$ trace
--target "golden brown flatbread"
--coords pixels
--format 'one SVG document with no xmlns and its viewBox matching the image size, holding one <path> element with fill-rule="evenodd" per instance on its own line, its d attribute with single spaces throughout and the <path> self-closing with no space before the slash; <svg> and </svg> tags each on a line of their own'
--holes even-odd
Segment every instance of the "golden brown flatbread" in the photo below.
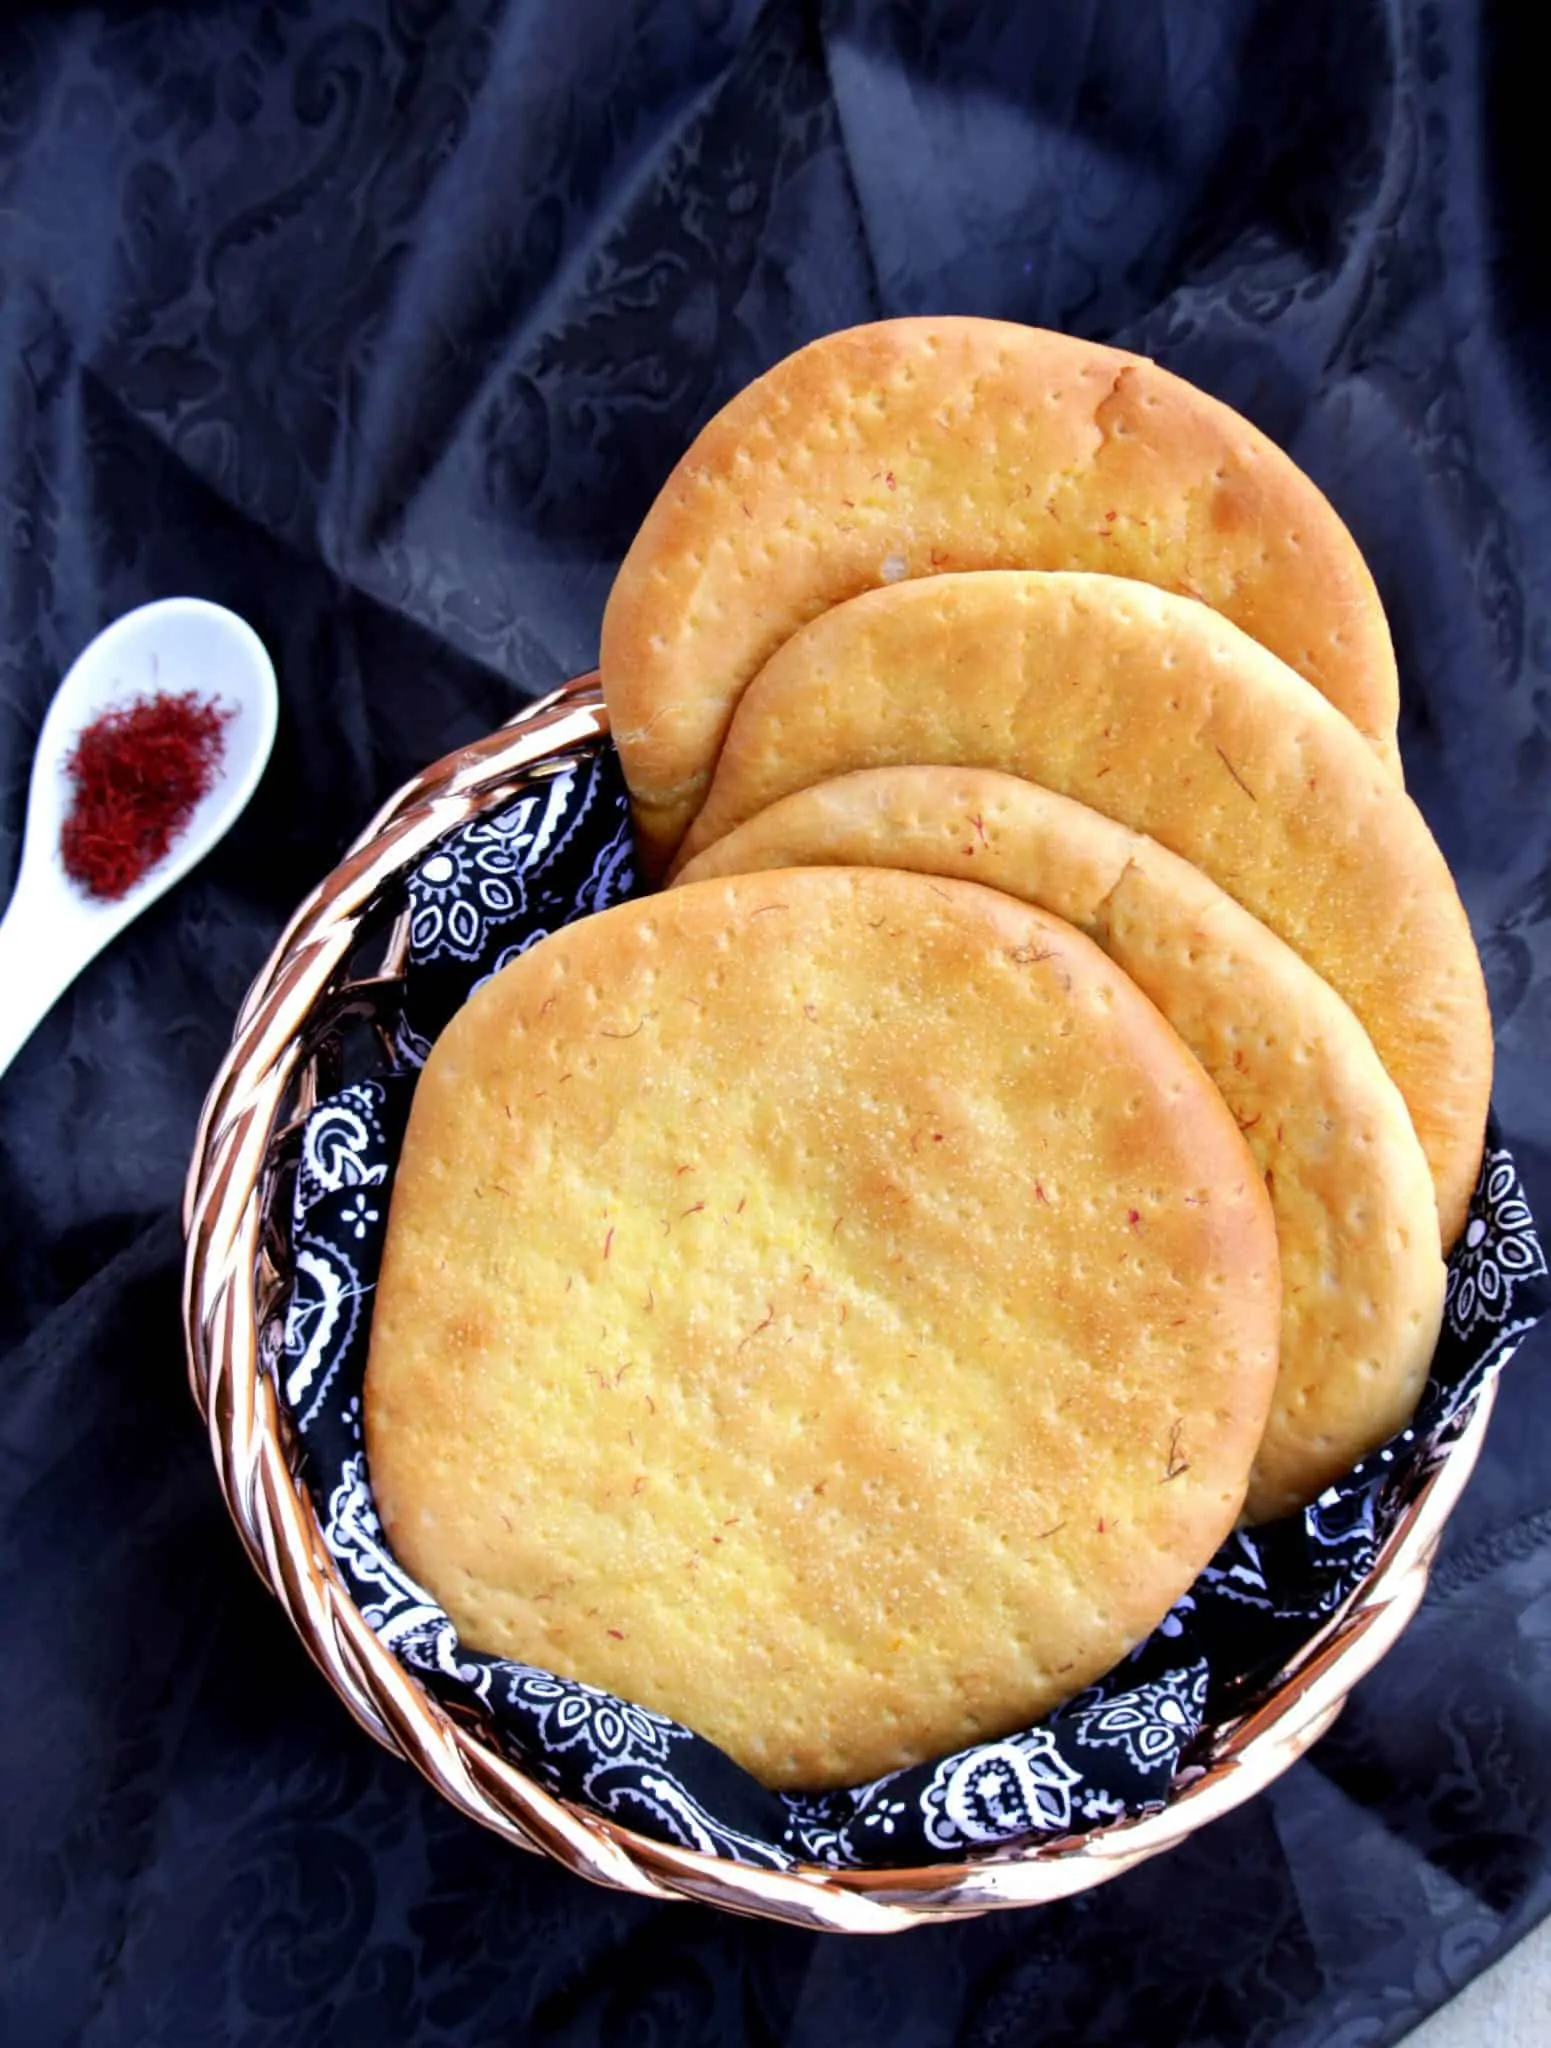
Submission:
<svg viewBox="0 0 1551 2048">
<path fill-rule="evenodd" d="M 897 873 L 816 869 L 707 884 L 615 908 L 545 939 L 480 990 L 439 1039 L 419 1083 L 395 1184 L 366 1382 L 366 1437 L 375 1496 L 396 1555 L 446 1606 L 466 1642 L 612 1689 L 702 1730 L 773 1787 L 842 1785 L 1024 1724 L 1111 1666 L 1187 1588 L 1234 1523 L 1274 1384 L 1280 1289 L 1273 1221 L 1259 1173 L 1222 1099 L 1154 1008 L 1092 943 L 1062 923 L 979 886 Z"/>
<path fill-rule="evenodd" d="M 1445 1277 L 1431 1177 L 1404 1103 L 1352 1012 L 1302 959 L 1190 864 L 1098 812 L 1013 777 L 989 770 L 901 767 L 856 772 L 785 797 L 714 844 L 685 869 L 681 884 L 784 867 L 877 865 L 977 881 L 1003 890 L 1082 929 L 1130 977 L 1173 1026 L 1226 1099 L 1265 1179 L 1276 1218 L 1283 1282 L 1279 1378 L 1245 1505 L 1249 1520 L 1265 1520 L 1306 1504 L 1409 1420 L 1426 1379 L 1442 1315 Z"/>
<path fill-rule="evenodd" d="M 1201 598 L 1287 661 L 1355 722 L 1396 776 L 1397 670 L 1375 584 L 1349 534 L 1321 492 L 1271 441 L 1230 409 L 1143 358 L 1043 329 L 962 316 L 891 320 L 827 336 L 794 354 L 741 392 L 708 424 L 670 476 L 625 559 L 605 610 L 600 651 L 603 686 L 649 872 L 659 874 L 699 807 L 740 693 L 785 639 L 825 609 L 876 586 L 953 570 L 1017 568 L 1102 570 Z"/>
<path fill-rule="evenodd" d="M 792 790 L 860 768 L 888 765 L 982 766 L 1013 772 L 1143 831 L 1203 871 L 1301 955 L 1349 1003 L 1401 1091 L 1433 1170 L 1445 1248 L 1462 1229 L 1481 1158 L 1493 1062 L 1485 987 L 1467 919 L 1445 862 L 1415 806 L 1327 702 L 1263 648 L 1209 608 L 1140 583 L 1094 575 L 989 572 L 934 578 L 864 595 L 819 617 L 776 654 L 741 700 L 706 804 L 684 844 L 683 861 Z"/>
</svg>

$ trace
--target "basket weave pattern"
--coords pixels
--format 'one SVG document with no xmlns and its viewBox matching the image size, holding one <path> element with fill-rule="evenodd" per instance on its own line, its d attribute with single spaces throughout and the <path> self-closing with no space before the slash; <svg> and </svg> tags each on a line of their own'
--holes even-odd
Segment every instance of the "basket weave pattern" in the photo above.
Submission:
<svg viewBox="0 0 1551 2048">
<path fill-rule="evenodd" d="M 251 1559 L 330 1683 L 367 1732 L 414 1764 L 456 1807 L 511 1841 L 606 1885 L 839 1931 L 881 1932 L 1071 1895 L 1142 1862 L 1253 1795 L 1296 1761 L 1331 1724 L 1352 1687 L 1388 1649 L 1418 1606 L 1441 1531 L 1479 1453 L 1494 1391 L 1489 1382 L 1457 1440 L 1422 1462 L 1408 1503 L 1364 1586 L 1246 1712 L 1207 1731 L 1166 1808 L 1082 1837 L 1040 1838 L 953 1863 L 915 1869 L 838 1871 L 809 1865 L 778 1873 L 659 1843 L 553 1796 L 421 1688 L 361 1618 L 326 1549 L 270 1372 L 275 1312 L 288 1280 L 286 1153 L 311 1107 L 338 1084 L 344 1034 L 374 1033 L 385 1047 L 394 1020 L 408 942 L 399 883 L 436 840 L 481 812 L 503 806 L 529 781 L 608 736 L 596 676 L 579 678 L 490 737 L 440 761 L 404 786 L 297 912 L 247 997 L 202 1116 L 185 1196 L 184 1320 L 191 1382 L 228 1508 Z"/>
</svg>

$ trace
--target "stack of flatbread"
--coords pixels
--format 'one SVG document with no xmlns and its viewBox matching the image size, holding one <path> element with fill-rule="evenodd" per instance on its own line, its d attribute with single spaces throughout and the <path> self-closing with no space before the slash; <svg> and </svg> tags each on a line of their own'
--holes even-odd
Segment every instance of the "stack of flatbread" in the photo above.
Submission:
<svg viewBox="0 0 1551 2048">
<path fill-rule="evenodd" d="M 1297 1509 L 1407 1420 L 1425 1380 L 1441 1317 L 1445 1251 L 1462 1229 L 1484 1142 L 1492 1040 L 1479 962 L 1450 873 L 1399 777 L 1396 667 L 1378 594 L 1351 537 L 1313 484 L 1245 420 L 1140 357 L 995 321 L 893 321 L 824 339 L 777 366 L 712 420 L 669 480 L 622 568 L 603 623 L 602 680 L 648 871 L 673 886 L 547 937 L 475 995 L 438 1042 L 420 1084 L 398 1175 L 373 1330 L 365 1415 L 372 1479 L 393 1545 L 476 1645 L 601 1685 L 696 1727 L 777 1788 L 839 1786 L 1021 1727 L 1101 1674 L 1162 1619 L 1234 1526 Z"/>
</svg>

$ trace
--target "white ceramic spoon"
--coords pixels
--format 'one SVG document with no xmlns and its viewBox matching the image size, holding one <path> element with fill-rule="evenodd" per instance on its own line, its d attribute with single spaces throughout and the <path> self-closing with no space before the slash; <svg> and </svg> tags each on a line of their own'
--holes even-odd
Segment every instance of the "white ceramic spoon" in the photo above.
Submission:
<svg viewBox="0 0 1551 2048">
<path fill-rule="evenodd" d="M 193 598 L 171 598 L 124 614 L 90 642 L 66 674 L 45 717 L 32 770 L 25 835 L 17 883 L 0 929 L 0 1074 L 75 976 L 109 941 L 200 861 L 236 821 L 258 784 L 272 747 L 277 718 L 277 691 L 273 667 L 258 636 L 239 616 L 215 604 Z M 215 781 L 164 858 L 117 900 L 97 900 L 68 878 L 62 863 L 59 841 L 70 798 L 65 763 L 81 730 L 106 710 L 150 694 L 191 692 L 233 708 Z"/>
</svg>

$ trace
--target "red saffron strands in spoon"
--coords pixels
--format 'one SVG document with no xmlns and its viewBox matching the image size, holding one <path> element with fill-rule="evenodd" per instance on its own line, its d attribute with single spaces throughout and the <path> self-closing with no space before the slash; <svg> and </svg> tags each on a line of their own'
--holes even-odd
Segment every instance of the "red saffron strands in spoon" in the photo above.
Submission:
<svg viewBox="0 0 1551 2048">
<path fill-rule="evenodd" d="M 65 765 L 71 784 L 71 802 L 61 833 L 61 855 L 67 874 L 93 897 L 119 899 L 167 854 L 216 780 L 225 750 L 225 728 L 233 712 L 190 691 L 140 697 L 98 716 L 80 732 Z"/>
</svg>

